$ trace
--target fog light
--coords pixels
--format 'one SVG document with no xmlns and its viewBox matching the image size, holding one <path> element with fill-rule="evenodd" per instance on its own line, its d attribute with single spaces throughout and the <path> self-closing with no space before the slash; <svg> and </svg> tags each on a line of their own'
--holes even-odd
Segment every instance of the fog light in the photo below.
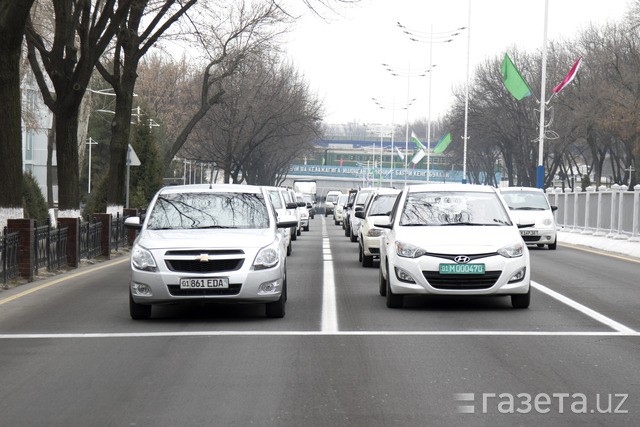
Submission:
<svg viewBox="0 0 640 427">
<path fill-rule="evenodd" d="M 521 269 L 513 275 L 509 281 L 509 283 L 512 283 L 520 281 L 524 279 L 526 272 L 526 267 L 524 267 Z"/>
<path fill-rule="evenodd" d="M 401 281 L 411 283 L 415 283 L 414 279 L 409 273 L 402 269 L 398 267 L 395 267 L 396 277 Z"/>
<path fill-rule="evenodd" d="M 259 294 L 272 294 L 276 293 L 279 288 L 279 284 L 278 281 L 271 281 L 273 282 L 268 282 L 262 283 L 259 287 Z"/>
<path fill-rule="evenodd" d="M 151 288 L 148 285 L 140 283 L 136 283 L 134 282 L 131 286 L 132 294 L 138 296 L 151 296 L 152 294 Z"/>
</svg>

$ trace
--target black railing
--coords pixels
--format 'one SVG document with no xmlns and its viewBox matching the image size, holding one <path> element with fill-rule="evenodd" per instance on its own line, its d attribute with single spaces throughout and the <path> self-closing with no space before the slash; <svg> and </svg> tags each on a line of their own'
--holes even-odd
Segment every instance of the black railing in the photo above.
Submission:
<svg viewBox="0 0 640 427">
<path fill-rule="evenodd" d="M 93 223 L 89 220 L 80 224 L 80 236 L 79 240 L 80 246 L 79 255 L 81 259 L 91 259 L 97 257 L 101 252 L 102 223 L 97 221 L 94 217 Z"/>
<path fill-rule="evenodd" d="M 120 213 L 117 213 L 111 224 L 110 245 L 110 250 L 117 250 L 122 247 L 126 245 L 126 236 L 124 224 L 124 217 L 120 217 Z"/>
<path fill-rule="evenodd" d="M 54 271 L 62 267 L 67 265 L 67 240 L 68 232 L 67 227 L 62 228 L 52 229 L 49 219 L 46 225 L 38 226 L 36 221 L 34 231 L 34 273 L 38 274 L 40 268 L 46 267 L 49 271 Z"/>
<path fill-rule="evenodd" d="M 7 227 L 4 227 L 0 248 L 0 260 L 1 258 L 0 266 L 1 270 L 0 275 L 0 279 L 4 284 L 9 280 L 15 279 L 18 275 L 18 247 L 20 239 L 19 236 L 19 231 L 8 233 Z"/>
</svg>

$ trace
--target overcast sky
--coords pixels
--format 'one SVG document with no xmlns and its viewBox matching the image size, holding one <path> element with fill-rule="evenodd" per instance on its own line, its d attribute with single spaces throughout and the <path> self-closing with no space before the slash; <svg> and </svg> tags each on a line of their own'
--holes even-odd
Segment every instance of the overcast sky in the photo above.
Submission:
<svg viewBox="0 0 640 427">
<path fill-rule="evenodd" d="M 339 8 L 340 15 L 327 13 L 328 22 L 307 13 L 297 24 L 287 45 L 289 56 L 324 103 L 326 123 L 391 123 L 392 117 L 397 124 L 405 121 L 407 113 L 399 108 L 406 106 L 408 87 L 410 94 L 409 99 L 416 98 L 409 110 L 409 120 L 428 116 L 429 77 L 406 77 L 406 70 L 425 70 L 429 68 L 429 43 L 411 42 L 396 25 L 398 21 L 407 27 L 425 34 L 446 32 L 468 25 L 468 0 L 362 0 L 355 6 Z M 544 0 L 473 0 L 471 7 L 470 58 L 471 70 L 487 58 L 501 57 L 514 46 L 532 52 L 542 47 L 544 23 Z M 598 24 L 622 20 L 629 0 L 549 0 L 548 36 L 554 40 L 569 39 L 591 22 Z M 431 120 L 445 113 L 451 103 L 451 87 L 464 85 L 466 80 L 467 48 L 467 35 L 464 31 L 450 43 L 434 43 L 432 55 L 433 72 L 431 84 Z M 404 75 L 394 78 L 382 65 L 387 63 Z M 379 99 L 387 108 L 382 110 L 372 101 L 372 97 Z M 548 90 L 559 82 L 548 82 Z M 572 64 L 566 64 L 567 72 Z M 392 115 L 394 104 L 397 111 Z"/>
</svg>

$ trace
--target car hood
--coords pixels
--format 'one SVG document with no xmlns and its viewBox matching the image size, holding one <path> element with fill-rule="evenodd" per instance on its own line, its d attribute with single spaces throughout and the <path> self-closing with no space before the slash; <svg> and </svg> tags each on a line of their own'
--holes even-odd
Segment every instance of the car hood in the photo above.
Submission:
<svg viewBox="0 0 640 427">
<path fill-rule="evenodd" d="M 503 247 L 518 242 L 523 242 L 517 228 L 510 226 L 425 226 L 423 227 L 399 227 L 396 236 L 396 240 L 412 244 L 422 248 L 428 252 L 434 253 L 457 254 L 477 254 L 494 252 Z"/>
<path fill-rule="evenodd" d="M 553 215 L 551 211 L 545 210 L 532 211 L 528 210 L 511 210 L 510 213 L 511 217 L 516 224 L 532 224 L 541 225 L 543 220 L 547 218 L 553 220 Z"/>
<path fill-rule="evenodd" d="M 145 230 L 140 235 L 137 243 L 148 249 L 177 249 L 200 248 L 212 248 L 221 249 L 244 248 L 248 249 L 253 248 L 259 249 L 273 242 L 275 238 L 273 230 L 269 228 L 267 229 L 205 229 L 183 230 Z"/>
</svg>

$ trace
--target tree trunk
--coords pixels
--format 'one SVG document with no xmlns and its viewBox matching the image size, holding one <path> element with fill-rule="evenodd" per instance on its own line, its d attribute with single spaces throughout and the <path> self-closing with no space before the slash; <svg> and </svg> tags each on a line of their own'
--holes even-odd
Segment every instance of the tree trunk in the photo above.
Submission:
<svg viewBox="0 0 640 427">
<path fill-rule="evenodd" d="M 58 204 L 60 210 L 76 210 L 80 208 L 78 163 L 77 140 L 78 116 L 79 112 L 78 108 L 73 108 L 69 110 L 61 109 L 55 117 L 56 141 L 56 150 L 58 185 Z"/>
<path fill-rule="evenodd" d="M 55 129 L 52 123 L 52 128 L 48 130 L 47 139 L 47 163 L 46 167 L 47 185 L 47 201 L 49 209 L 54 207 L 53 184 L 53 164 L 52 160 L 53 156 L 53 151 L 55 140 Z M 55 118 L 53 122 L 55 124 Z"/>
<path fill-rule="evenodd" d="M 0 116 L 2 120 L 0 127 L 0 171 L 2 171 L 3 187 L 0 193 L 0 208 L 22 208 L 22 158 L 20 72 L 20 62 L 21 48 L 27 19 L 33 0 L 17 1 L 11 0 L 0 0 L 0 55 Z"/>
<path fill-rule="evenodd" d="M 123 207 L 125 203 L 126 185 L 126 161 L 131 127 L 130 125 L 133 100 L 133 86 L 135 86 L 135 76 L 132 82 L 123 80 L 120 89 L 116 98 L 116 113 L 113 119 L 112 126 L 112 136 L 110 142 L 110 159 L 108 177 L 110 185 L 107 194 L 107 206 L 118 205 Z"/>
</svg>

